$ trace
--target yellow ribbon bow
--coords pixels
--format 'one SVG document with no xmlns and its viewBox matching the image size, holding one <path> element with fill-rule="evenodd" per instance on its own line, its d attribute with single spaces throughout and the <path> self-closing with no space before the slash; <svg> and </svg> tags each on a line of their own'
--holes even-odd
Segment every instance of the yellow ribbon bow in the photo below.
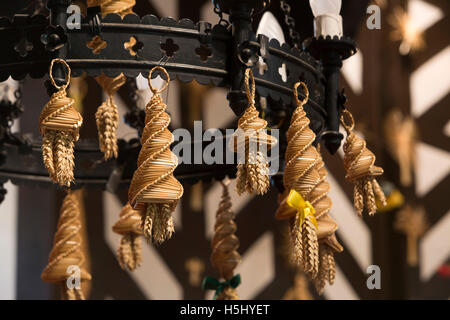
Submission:
<svg viewBox="0 0 450 320">
<path fill-rule="evenodd" d="M 314 215 L 316 211 L 309 201 L 305 201 L 301 194 L 296 191 L 291 189 L 287 199 L 287 204 L 293 208 L 298 209 L 297 215 L 299 223 L 299 228 L 307 218 L 310 218 L 316 229 L 318 229 L 317 221 Z"/>
</svg>

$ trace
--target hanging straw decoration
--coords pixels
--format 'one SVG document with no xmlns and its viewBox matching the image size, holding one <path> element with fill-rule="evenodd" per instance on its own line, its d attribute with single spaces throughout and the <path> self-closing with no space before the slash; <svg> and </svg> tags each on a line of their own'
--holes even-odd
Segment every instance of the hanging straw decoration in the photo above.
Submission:
<svg viewBox="0 0 450 320">
<path fill-rule="evenodd" d="M 39 124 L 39 128 L 43 138 L 42 147 L 43 161 L 53 182 L 57 183 L 62 186 L 69 186 L 74 179 L 74 142 L 79 139 L 79 130 L 82 124 L 82 117 L 74 107 L 74 99 L 67 97 L 66 90 L 70 82 L 71 69 L 65 61 L 61 59 L 53 59 L 50 65 L 49 74 L 52 85 L 59 90 L 51 96 L 50 100 L 44 107 L 40 115 Z M 53 66 L 56 62 L 63 64 L 66 68 L 67 73 L 65 75 L 66 83 L 61 86 L 56 85 L 52 72 Z"/>
<path fill-rule="evenodd" d="M 127 14 L 133 13 L 132 8 L 136 5 L 136 0 L 88 0 L 88 7 L 96 6 L 100 6 L 103 17 L 104 16 L 109 13 L 115 13 L 121 15 L 123 18 Z"/>
<path fill-rule="evenodd" d="M 86 270 L 84 266 L 85 259 L 82 250 L 82 244 L 80 215 L 78 199 L 75 193 L 69 190 L 63 201 L 52 250 L 49 257 L 49 262 L 42 273 L 41 277 L 44 282 L 59 283 L 62 288 L 62 300 L 84 300 L 85 298 L 81 289 L 81 284 L 87 280 L 91 280 L 91 276 Z M 75 270 L 74 267 L 79 267 L 80 281 L 78 288 L 76 281 L 72 283 L 73 287 L 72 289 L 67 281 L 72 275 Z"/>
<path fill-rule="evenodd" d="M 398 162 L 400 171 L 400 183 L 404 186 L 410 186 L 412 183 L 412 174 L 415 163 L 415 156 L 417 133 L 417 129 L 413 117 L 409 116 L 405 117 L 399 109 L 393 109 L 386 117 L 384 124 L 384 135 L 387 147 L 394 159 Z"/>
<path fill-rule="evenodd" d="M 160 95 L 168 86 L 170 79 L 169 75 L 163 67 L 157 66 L 150 70 L 148 78 L 150 90 L 154 93 L 146 108 L 145 127 L 142 134 L 141 141 L 142 147 L 138 157 L 137 169 L 133 176 L 129 190 L 129 200 L 131 205 L 142 212 L 142 228 L 145 236 L 155 242 L 160 243 L 169 238 L 174 231 L 173 220 L 171 215 L 183 193 L 183 187 L 175 177 L 173 173 L 178 163 L 178 158 L 170 151 L 170 146 L 174 140 L 172 133 L 168 130 L 171 118 L 165 111 L 167 107 Z M 155 70 L 161 71 L 167 78 L 164 87 L 160 90 L 153 88 L 150 82 L 151 76 Z"/>
<path fill-rule="evenodd" d="M 313 282 L 316 288 L 316 291 L 321 295 L 323 292 L 327 282 L 331 285 L 334 283 L 336 271 L 336 267 L 334 258 L 334 254 L 333 250 L 329 246 L 324 244 L 319 244 L 319 271 L 316 277 Z"/>
<path fill-rule="evenodd" d="M 283 180 L 285 189 L 282 202 L 275 216 L 279 219 L 290 219 L 290 227 L 293 245 L 293 257 L 296 264 L 302 266 L 303 270 L 313 279 L 317 274 L 319 262 L 318 257 L 317 219 L 316 215 L 322 215 L 327 213 L 326 209 L 330 206 L 330 200 L 325 196 L 329 186 L 321 179 L 317 168 L 321 160 L 320 156 L 313 144 L 316 135 L 309 127 L 309 120 L 303 108 L 308 100 L 309 94 L 307 87 L 303 82 L 297 82 L 293 91 L 297 106 L 292 116 L 290 126 L 287 133 L 286 163 Z M 297 89 L 301 85 L 304 91 L 305 99 L 300 102 Z"/>
<path fill-rule="evenodd" d="M 429 226 L 427 219 L 426 213 L 423 207 L 414 208 L 409 205 L 407 205 L 397 212 L 394 224 L 394 228 L 399 231 L 405 233 L 407 240 L 407 264 L 410 266 L 417 266 L 419 262 L 418 247 L 418 242 L 420 238 L 424 235 Z"/>
<path fill-rule="evenodd" d="M 114 103 L 113 96 L 126 81 L 126 76 L 122 73 L 113 79 L 102 74 L 95 79 L 107 94 L 108 98 L 99 106 L 95 115 L 96 119 L 100 149 L 104 154 L 104 159 L 117 158 L 118 154 L 117 137 L 117 132 L 119 117 L 118 110 L 116 104 Z M 123 18 L 125 15 L 133 13 L 132 9 L 135 4 L 135 0 L 97 0 L 95 1 L 88 1 L 88 6 L 100 6 L 103 17 L 111 13 L 118 14 Z M 92 48 L 92 51 L 101 50 L 106 43 L 100 40 L 97 44 L 98 48 Z"/>
<path fill-rule="evenodd" d="M 120 245 L 117 254 L 118 260 L 120 265 L 123 269 L 127 268 L 132 271 L 139 267 L 142 262 L 141 237 L 142 233 L 141 224 L 141 215 L 139 211 L 133 209 L 128 202 L 121 210 L 119 219 L 113 227 L 114 232 L 122 235 Z"/>
<path fill-rule="evenodd" d="M 328 196 L 328 193 L 330 189 L 329 183 L 327 181 L 328 172 L 325 167 L 320 153 L 320 149 L 317 147 L 320 157 L 320 161 L 318 166 L 318 170 L 321 182 L 316 189 L 317 194 L 323 194 L 319 201 L 315 200 L 311 201 L 316 210 L 316 215 L 318 227 L 319 253 L 319 266 L 317 275 L 313 282 L 318 293 L 322 294 L 327 281 L 331 286 L 334 283 L 336 271 L 334 256 L 334 252 L 343 252 L 343 246 L 337 241 L 335 233 L 339 227 L 329 214 L 332 203 Z"/>
<path fill-rule="evenodd" d="M 214 234 L 211 245 L 212 251 L 211 261 L 213 266 L 218 272 L 221 278 L 225 280 L 223 283 L 218 280 L 210 277 L 205 278 L 203 284 L 203 288 L 209 290 L 216 290 L 215 298 L 218 300 L 239 300 L 235 289 L 240 283 L 240 275 L 234 275 L 234 270 L 241 260 L 241 257 L 237 250 L 239 246 L 239 240 L 235 234 L 237 229 L 236 223 L 234 221 L 235 215 L 231 209 L 231 200 L 228 189 L 229 180 L 225 182 L 221 182 L 223 189 L 221 200 L 216 215 L 216 220 Z"/>
<path fill-rule="evenodd" d="M 375 177 L 380 176 L 383 172 L 382 168 L 374 165 L 376 159 L 374 154 L 370 150 L 366 148 L 366 141 L 357 136 L 354 132 L 354 120 L 352 115 L 348 110 L 344 110 L 341 118 L 341 122 L 347 133 L 347 137 L 343 147 L 344 151 L 344 166 L 346 170 L 346 179 L 354 183 L 354 207 L 361 217 L 364 207 L 366 207 L 369 215 L 374 215 L 377 209 L 376 204 L 376 197 L 384 207 L 386 200 L 383 192 Z M 347 122 L 345 118 L 347 116 Z"/>
<path fill-rule="evenodd" d="M 259 117 L 259 113 L 255 106 L 255 84 L 252 71 L 249 67 L 245 72 L 245 83 L 248 106 L 245 112 L 238 121 L 238 129 L 231 141 L 232 149 L 239 154 L 242 159 L 237 167 L 237 192 L 240 196 L 243 192 L 251 193 L 255 192 L 261 195 L 267 192 L 270 184 L 268 175 L 269 171 L 269 165 L 266 154 L 269 149 L 277 143 L 276 139 L 266 133 L 267 122 Z"/>
<path fill-rule="evenodd" d="M 100 150 L 104 153 L 104 159 L 107 160 L 111 158 L 117 158 L 118 154 L 117 136 L 117 132 L 119 117 L 118 109 L 113 100 L 113 96 L 117 91 L 126 81 L 126 77 L 122 74 L 114 78 L 109 78 L 103 74 L 96 78 L 97 81 L 107 93 L 108 97 L 97 110 L 95 115 L 99 141 Z"/>
</svg>

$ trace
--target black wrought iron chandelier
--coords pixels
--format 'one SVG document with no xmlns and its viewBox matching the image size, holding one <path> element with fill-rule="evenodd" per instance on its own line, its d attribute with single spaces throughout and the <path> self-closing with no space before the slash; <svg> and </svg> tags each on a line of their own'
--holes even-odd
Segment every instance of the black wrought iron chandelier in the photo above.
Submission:
<svg viewBox="0 0 450 320">
<path fill-rule="evenodd" d="M 5 17 L 0 19 L 0 34 L 4 44 L 0 52 L 0 82 L 11 77 L 16 80 L 24 79 L 28 75 L 33 78 L 41 78 L 47 74 L 50 61 L 54 58 L 65 59 L 72 69 L 72 78 L 84 74 L 94 77 L 103 73 L 110 78 L 123 73 L 131 83 L 138 74 L 146 76 L 152 67 L 163 64 L 172 78 L 186 83 L 195 80 L 201 84 L 211 84 L 230 88 L 227 98 L 231 109 L 239 117 L 244 111 L 248 101 L 243 88 L 244 71 L 249 67 L 254 70 L 257 96 L 269 98 L 264 110 L 266 119 L 271 124 L 277 124 L 282 119 L 289 119 L 295 107 L 292 95 L 292 87 L 298 81 L 305 81 L 310 93 L 305 109 L 310 120 L 310 126 L 317 136 L 316 143 L 322 141 L 329 152 L 333 153 L 340 147 L 343 136 L 339 131 L 339 118 L 345 99 L 339 91 L 338 73 L 343 60 L 355 53 L 355 43 L 349 38 L 342 36 L 342 22 L 326 21 L 340 17 L 338 13 L 316 13 L 315 25 L 316 36 L 301 43 L 297 42 L 291 47 L 261 34 L 257 36 L 252 29 L 252 15 L 264 10 L 270 1 L 264 0 L 214 0 L 215 11 L 221 18 L 216 26 L 202 21 L 195 23 L 187 19 L 158 18 L 152 15 L 141 17 L 130 13 L 122 18 L 116 14 L 109 14 L 102 18 L 99 6 L 90 7 L 75 27 L 67 25 L 70 0 L 48 0 L 49 16 L 17 14 L 11 19 Z M 3 101 L 1 106 L 0 143 L 0 181 L 3 185 L 8 179 L 13 182 L 32 181 L 45 184 L 51 182 L 41 160 L 40 140 L 31 141 L 10 132 L 12 120 L 20 116 L 22 108 L 19 100 L 14 103 Z M 105 186 L 110 182 L 128 184 L 136 166 L 136 159 L 140 146 L 137 140 L 119 142 L 119 157 L 114 160 L 97 163 L 95 167 L 86 167 L 82 163 L 91 163 L 102 158 L 100 150 L 82 139 L 76 144 L 76 186 L 87 184 Z M 218 178 L 235 175 L 235 165 L 188 165 L 180 164 L 175 172 L 178 179 L 193 182 L 204 179 Z M 126 115 L 125 121 L 131 126 L 142 132 L 144 113 L 136 107 Z M 57 85 L 61 85 L 65 82 L 63 66 L 55 64 L 53 76 Z M 289 15 L 290 7 L 282 0 L 281 5 L 287 14 L 286 19 L 295 40 L 295 25 Z M 280 154 L 284 153 L 286 146 L 285 133 L 288 121 L 281 128 Z M 98 52 L 89 45 L 94 41 L 104 41 L 107 45 Z M 281 188 L 282 169 L 279 174 L 272 177 L 273 183 Z M 288 76 L 284 79 L 277 70 L 284 65 Z M 47 81 L 49 95 L 56 89 Z M 229 14 L 229 21 L 223 18 L 224 13 Z M 121 167 L 119 178 L 116 170 Z M 28 165 L 23 165 L 24 156 Z"/>
<path fill-rule="evenodd" d="M 74 8 L 69 0 L 48 0 L 49 16 L 16 14 L 12 19 L 0 18 L 0 34 L 5 44 L 0 53 L 0 82 L 7 79 L 42 78 L 48 73 L 50 79 L 45 83 L 51 99 L 42 110 L 38 125 L 43 139 L 26 139 L 20 134 L 11 134 L 12 121 L 23 111 L 19 99 L 14 103 L 3 101 L 0 106 L 0 182 L 48 184 L 54 182 L 68 189 L 60 215 L 60 221 L 72 220 L 73 229 L 80 230 L 76 212 L 76 196 L 69 190 L 87 185 L 98 186 L 114 192 L 120 185 L 129 186 L 127 210 L 132 210 L 141 223 L 134 238 L 125 238 L 128 247 L 140 233 L 156 244 L 171 238 L 174 229 L 171 215 L 183 193 L 183 184 L 235 176 L 237 193 L 266 194 L 270 184 L 276 186 L 280 194 L 276 218 L 289 220 L 294 259 L 315 282 L 318 291 L 322 292 L 326 282 L 333 284 L 335 275 L 334 254 L 343 250 L 335 235 L 338 226 L 329 213 L 331 208 L 326 168 L 320 152 L 319 142 L 333 155 L 340 146 L 344 135 L 339 132 L 339 124 L 343 125 L 347 133 L 344 149 L 344 165 L 347 179 L 354 184 L 354 206 L 360 216 L 365 209 L 371 216 L 377 211 L 376 198 L 383 205 L 385 197 L 376 179 L 384 171 L 375 165 L 375 156 L 366 146 L 366 142 L 355 134 L 353 116 L 344 106 L 345 98 L 339 89 L 339 72 L 343 61 L 356 52 L 354 41 L 342 35 L 341 0 L 310 0 L 314 18 L 315 35 L 301 44 L 287 2 L 280 1 L 293 43 L 293 47 L 252 31 L 252 16 L 266 9 L 270 0 L 213 0 L 215 12 L 221 17 L 217 25 L 184 19 L 158 18 L 152 15 L 141 17 L 131 13 L 135 0 L 89 0 L 86 16 L 69 14 Z M 212 163 L 179 163 L 173 151 L 177 146 L 170 129 L 170 117 L 160 93 L 168 86 L 171 79 L 230 88 L 227 97 L 230 107 L 239 118 L 238 129 L 230 136 L 222 136 L 221 154 L 224 158 Z M 73 107 L 75 101 L 65 94 L 71 78 L 83 75 L 95 77 L 109 97 L 97 110 L 95 117 L 99 136 L 99 142 L 78 141 L 83 116 Z M 125 122 L 137 130 L 140 139 L 116 140 L 118 113 L 112 97 L 119 87 L 126 83 L 135 88 L 135 78 L 140 74 L 148 78 L 149 87 L 153 94 L 144 111 L 136 105 L 125 116 Z M 54 239 L 65 239 L 66 243 L 57 240 L 42 278 L 48 282 L 64 282 L 66 264 L 75 259 L 82 267 L 83 257 L 73 245 L 82 240 L 67 241 L 75 234 L 68 232 L 65 222 L 60 224 Z M 240 259 L 235 251 L 239 242 L 232 234 L 235 230 L 234 222 L 227 221 L 228 233 L 216 233 L 226 238 L 222 248 L 214 247 L 215 263 L 231 269 L 221 275 L 229 281 L 234 279 L 232 271 Z M 278 143 L 279 170 L 269 177 L 268 150 Z M 193 140 L 186 148 L 202 153 L 214 142 Z M 160 74 L 165 83 L 162 89 L 153 88 L 151 80 Z M 83 298 L 80 291 L 66 290 L 67 298 Z M 227 161 L 229 149 L 240 156 L 240 161 Z M 267 132 L 279 129 L 279 140 Z M 135 220 L 124 224 L 136 227 Z M 65 261 L 61 260 L 71 254 L 76 255 Z M 233 220 L 229 212 L 224 219 Z M 121 222 L 132 217 L 125 214 Z M 3 198 L 6 191 L 2 188 L 0 194 Z M 83 281 L 91 278 L 86 273 Z"/>
</svg>

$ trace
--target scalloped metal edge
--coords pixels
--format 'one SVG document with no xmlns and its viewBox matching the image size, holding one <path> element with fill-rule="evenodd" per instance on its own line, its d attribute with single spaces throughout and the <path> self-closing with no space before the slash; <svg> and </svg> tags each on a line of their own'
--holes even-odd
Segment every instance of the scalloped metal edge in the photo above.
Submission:
<svg viewBox="0 0 450 320">
<path fill-rule="evenodd" d="M 140 17 L 133 13 L 124 16 L 123 18 L 117 14 L 109 14 L 102 18 L 102 22 L 109 23 L 127 23 L 132 24 L 139 23 L 182 28 L 196 30 L 202 21 L 195 23 L 191 20 L 186 18 L 182 18 L 178 20 L 168 17 L 164 17 L 160 18 L 154 15 L 150 14 Z M 280 50 L 301 60 L 308 64 L 313 68 L 317 70 L 317 73 L 321 74 L 321 64 L 305 51 L 301 51 L 294 47 L 292 47 L 285 43 L 281 45 L 277 39 L 273 38 L 269 40 L 269 47 Z M 172 79 L 177 79 L 185 83 L 191 82 L 194 80 L 201 84 L 213 84 L 216 86 L 224 86 L 224 78 L 210 77 L 196 74 L 178 73 L 172 71 L 168 71 Z M 265 97 L 269 96 L 275 100 L 283 99 L 284 102 L 289 102 L 291 98 L 286 94 L 281 92 L 270 90 L 264 87 L 257 86 L 257 91 L 260 95 Z M 32 75 L 28 72 L 0 74 L 0 81 L 5 81 L 10 74 L 15 80 L 22 80 L 28 73 L 33 78 L 41 78 L 47 73 L 44 69 L 40 72 L 36 72 Z M 146 74 L 139 71 L 129 70 L 122 71 L 113 69 L 105 73 L 107 76 L 114 77 L 122 73 L 131 78 L 135 78 L 139 75 L 146 77 Z M 229 35 L 229 30 L 223 25 L 217 24 L 212 27 L 212 33 L 218 33 L 224 35 Z M 90 70 L 83 72 L 78 72 L 74 70 L 73 75 L 75 78 L 84 74 L 94 77 L 100 75 Z M 42 19 L 48 22 L 48 18 L 42 15 L 36 15 L 31 18 L 41 16 L 36 19 Z M 2 17 L 11 23 L 13 22 L 7 17 Z M 87 17 L 83 17 L 82 22 L 88 21 Z"/>
</svg>

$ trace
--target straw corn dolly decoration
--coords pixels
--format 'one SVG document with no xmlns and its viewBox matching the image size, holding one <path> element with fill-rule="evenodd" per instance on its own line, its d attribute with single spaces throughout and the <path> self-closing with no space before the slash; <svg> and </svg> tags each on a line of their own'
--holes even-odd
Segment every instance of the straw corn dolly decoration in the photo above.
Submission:
<svg viewBox="0 0 450 320">
<path fill-rule="evenodd" d="M 105 161 L 111 158 L 117 158 L 118 154 L 117 137 L 117 132 L 119 117 L 118 110 L 116 104 L 114 103 L 113 96 L 126 81 L 126 76 L 122 73 L 114 78 L 107 77 L 103 74 L 95 79 L 107 94 L 109 98 L 99 106 L 95 115 L 96 119 L 100 149 L 104 154 Z M 133 13 L 132 9 L 135 4 L 135 0 L 98 0 L 96 1 L 91 1 L 87 4 L 90 6 L 100 6 L 101 8 L 102 16 L 112 13 L 119 14 L 122 18 L 127 14 Z M 100 47 L 96 49 L 101 49 L 100 46 L 105 46 L 104 42 L 100 41 L 97 45 Z M 93 49 L 95 52 L 96 48 Z"/>
<path fill-rule="evenodd" d="M 99 141 L 100 150 L 104 153 L 105 160 L 112 158 L 117 158 L 118 154 L 117 136 L 117 132 L 119 117 L 118 109 L 113 100 L 113 96 L 117 91 L 126 81 L 126 77 L 122 74 L 114 78 L 109 78 L 103 74 L 95 79 L 101 85 L 108 95 L 107 100 L 103 102 L 101 106 L 99 106 L 95 115 Z"/>
<path fill-rule="evenodd" d="M 67 300 L 85 300 L 81 287 L 83 281 L 91 280 L 91 276 L 84 267 L 84 263 L 85 259 L 82 250 L 81 228 L 79 203 L 76 194 L 69 190 L 63 202 L 60 212 L 60 216 L 58 221 L 57 230 L 55 234 L 53 248 L 49 257 L 49 262 L 42 273 L 41 277 L 44 282 L 59 283 L 61 284 L 62 299 Z M 75 266 L 80 267 L 80 278 L 81 282 L 78 288 L 76 282 L 69 284 L 74 285 L 72 289 L 67 281 L 72 275 L 70 267 Z"/>
<path fill-rule="evenodd" d="M 330 187 L 326 179 L 327 173 L 321 155 L 313 144 L 316 137 L 314 133 L 309 127 L 309 121 L 303 108 L 309 97 L 308 89 L 302 81 L 294 85 L 294 95 L 297 103 L 297 107 L 292 116 L 290 126 L 287 133 L 288 146 L 286 152 L 286 163 L 283 180 L 285 189 L 280 206 L 276 214 L 277 219 L 290 219 L 290 227 L 294 262 L 301 267 L 312 279 L 316 279 L 319 293 L 327 281 L 333 283 L 334 266 L 331 262 L 332 252 L 331 248 L 338 252 L 343 250 L 333 234 L 337 229 L 337 223 L 328 215 L 332 204 L 328 194 Z M 300 102 L 297 89 L 300 85 L 303 89 L 305 98 Z M 329 259 L 324 259 L 325 254 Z"/>
<path fill-rule="evenodd" d="M 139 267 L 142 263 L 141 234 L 142 236 L 141 221 L 141 215 L 138 210 L 134 210 L 128 202 L 121 210 L 119 219 L 113 227 L 114 232 L 122 235 L 121 241 L 117 253 L 118 260 L 120 265 L 123 269 L 127 268 L 132 271 Z"/>
<path fill-rule="evenodd" d="M 246 110 L 238 122 L 238 129 L 231 141 L 234 152 L 238 153 L 240 157 L 240 162 L 237 166 L 237 183 L 236 187 L 239 195 L 245 192 L 250 193 L 256 192 L 261 195 L 267 192 L 270 184 L 268 175 L 269 171 L 269 166 L 266 153 L 269 149 L 277 143 L 276 139 L 266 133 L 267 122 L 259 117 L 259 113 L 255 106 L 255 84 L 253 74 L 249 67 L 245 72 L 245 83 L 248 106 Z"/>
<path fill-rule="evenodd" d="M 74 107 L 74 99 L 67 97 L 66 90 L 70 82 L 71 69 L 65 61 L 61 59 L 53 59 L 50 65 L 49 74 L 52 85 L 59 90 L 51 96 L 50 100 L 44 107 L 40 115 L 39 124 L 39 128 L 43 138 L 42 145 L 43 162 L 48 171 L 52 181 L 62 186 L 69 186 L 74 179 L 74 142 L 79 139 L 79 130 L 82 124 L 82 117 Z M 60 87 L 56 84 L 52 74 L 53 65 L 58 62 L 64 65 L 67 72 L 65 75 L 66 83 Z"/>
<path fill-rule="evenodd" d="M 209 277 L 205 278 L 203 285 L 204 289 L 211 289 L 216 290 L 216 298 L 219 300 L 237 300 L 238 298 L 235 288 L 240 284 L 240 275 L 234 275 L 234 270 L 241 260 L 241 257 L 237 250 L 239 246 L 239 240 L 235 234 L 237 229 L 236 223 L 234 221 L 235 215 L 231 209 L 231 200 L 228 189 L 228 182 L 222 182 L 223 192 L 216 215 L 216 221 L 214 229 L 214 234 L 211 245 L 212 250 L 211 261 L 213 266 L 218 272 L 220 276 L 226 282 L 220 282 L 216 279 Z"/>
<path fill-rule="evenodd" d="M 354 206 L 360 216 L 361 216 L 365 206 L 370 216 L 376 213 L 376 197 L 384 207 L 387 203 L 383 192 L 375 177 L 380 176 L 383 172 L 382 168 L 374 165 L 376 158 L 374 154 L 366 147 L 366 141 L 358 136 L 354 133 L 354 120 L 352 115 L 348 110 L 344 110 L 341 117 L 341 122 L 347 133 L 347 137 L 343 147 L 344 151 L 344 166 L 346 170 L 346 179 L 354 183 Z"/>
<path fill-rule="evenodd" d="M 169 75 L 164 68 L 157 66 L 150 70 L 148 78 L 150 90 L 154 93 L 146 108 L 145 127 L 142 134 L 141 141 L 142 147 L 138 157 L 137 165 L 138 167 L 133 176 L 129 190 L 129 200 L 131 205 L 142 212 L 142 228 L 145 236 L 155 242 L 160 243 L 169 238 L 174 231 L 173 220 L 171 215 L 183 193 L 183 188 L 179 181 L 174 177 L 173 173 L 178 163 L 178 158 L 170 151 L 170 146 L 174 140 L 172 133 L 167 129 L 170 123 L 170 117 L 165 111 L 167 106 L 162 100 L 160 93 L 166 89 L 170 80 Z M 160 90 L 153 88 L 150 82 L 151 74 L 156 70 L 161 71 L 167 78 L 164 87 Z"/>
<path fill-rule="evenodd" d="M 386 117 L 384 124 L 384 137 L 389 151 L 395 160 L 398 162 L 400 171 L 400 183 L 404 186 L 410 186 L 412 183 L 412 174 L 416 159 L 415 152 L 416 148 L 417 130 L 414 118 L 410 116 L 404 116 L 399 109 L 393 109 Z"/>
</svg>

